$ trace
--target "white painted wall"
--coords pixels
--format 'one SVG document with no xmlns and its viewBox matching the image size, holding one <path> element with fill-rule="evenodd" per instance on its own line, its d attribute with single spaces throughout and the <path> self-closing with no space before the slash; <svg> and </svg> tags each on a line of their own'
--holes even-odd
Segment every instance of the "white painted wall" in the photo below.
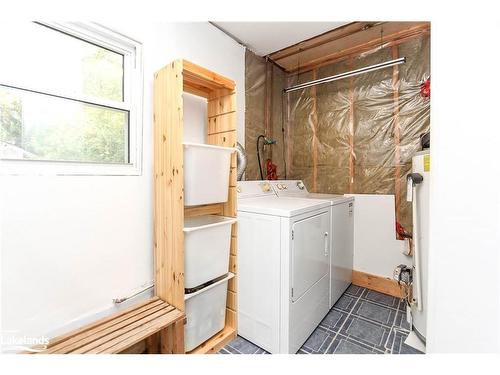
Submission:
<svg viewBox="0 0 500 375">
<path fill-rule="evenodd" d="M 183 58 L 232 79 L 236 82 L 237 96 L 237 123 L 238 139 L 240 143 L 244 142 L 245 85 L 244 68 L 244 48 L 215 27 L 206 22 L 191 22 L 187 23 L 127 23 L 123 24 L 115 23 L 109 27 L 141 41 L 146 40 L 143 46 L 145 78 L 148 72 L 152 73 L 174 59 Z M 145 81 L 145 101 L 152 97 L 152 78 L 149 82 Z M 188 112 L 198 105 L 191 95 L 184 95 L 188 97 L 185 104 L 188 108 Z"/>
<path fill-rule="evenodd" d="M 429 283 L 427 334 L 427 351 L 431 353 L 442 352 L 500 352 L 500 279 L 499 275 L 500 231 L 500 172 L 499 155 L 500 133 L 498 125 L 498 97 L 496 91 L 500 85 L 500 79 L 497 73 L 500 54 L 499 48 L 491 48 L 500 32 L 500 23 L 479 18 L 477 26 L 481 36 L 473 33 L 458 18 L 444 18 L 432 24 L 432 85 L 438 88 L 432 92 L 430 219 Z M 464 53 L 463 46 L 474 45 L 475 51 L 488 51 L 488 57 L 479 59 L 473 54 Z M 467 81 L 465 93 L 459 72 L 474 72 Z"/>
<path fill-rule="evenodd" d="M 411 265 L 412 259 L 403 254 L 406 242 L 396 239 L 395 222 L 395 204 L 394 195 L 354 194 L 346 194 L 346 195 L 355 197 L 354 226 L 354 255 L 353 270 L 360 271 L 375 275 L 392 278 L 393 271 L 396 266 L 400 264 L 404 264 Z"/>
<path fill-rule="evenodd" d="M 204 98 L 186 93 L 183 94 L 184 112 L 184 118 L 183 116 L 184 123 L 183 136 L 185 142 L 203 143 L 207 142 L 208 115 L 207 100 Z"/>
<path fill-rule="evenodd" d="M 19 334 L 37 335 L 57 333 L 106 313 L 113 308 L 112 298 L 127 295 L 153 280 L 153 253 L 152 100 L 153 73 L 172 60 L 184 58 L 235 80 L 237 85 L 238 125 L 238 140 L 244 140 L 244 48 L 208 23 L 139 23 L 133 22 L 109 27 L 143 43 L 144 89 L 143 172 L 141 176 L 7 176 L 0 179 L 0 231 L 2 286 L 2 329 L 17 330 Z M 186 117 L 190 123 L 204 117 L 199 100 L 188 98 L 185 105 Z M 190 127 L 187 139 L 196 141 L 201 135 Z"/>
</svg>

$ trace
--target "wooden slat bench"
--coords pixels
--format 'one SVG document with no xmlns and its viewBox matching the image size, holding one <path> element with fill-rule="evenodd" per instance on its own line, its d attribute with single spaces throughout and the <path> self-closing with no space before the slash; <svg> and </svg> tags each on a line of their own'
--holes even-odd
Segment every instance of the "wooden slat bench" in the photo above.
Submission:
<svg viewBox="0 0 500 375">
<path fill-rule="evenodd" d="M 101 353 L 109 354 L 122 352 L 145 339 L 148 353 L 184 353 L 184 332 L 185 314 L 157 297 L 154 297 L 145 302 L 108 317 L 99 320 L 86 326 L 50 340 L 48 347 L 41 354 L 90 353 L 94 354 Z"/>
</svg>

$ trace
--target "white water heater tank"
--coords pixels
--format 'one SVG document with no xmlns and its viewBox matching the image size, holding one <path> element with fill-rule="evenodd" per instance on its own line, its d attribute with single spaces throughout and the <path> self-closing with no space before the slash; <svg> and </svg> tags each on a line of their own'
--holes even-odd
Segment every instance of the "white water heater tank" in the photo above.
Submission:
<svg viewBox="0 0 500 375">
<path fill-rule="evenodd" d="M 411 312 L 412 318 L 412 329 L 425 344 L 426 338 L 427 306 L 428 284 L 428 264 L 429 242 L 429 195 L 430 173 L 430 156 L 429 149 L 416 153 L 412 160 L 412 175 L 415 174 L 418 178 L 422 177 L 418 183 L 409 184 L 408 188 L 412 187 L 411 196 L 413 212 L 413 241 L 414 245 L 413 254 L 413 283 Z"/>
</svg>

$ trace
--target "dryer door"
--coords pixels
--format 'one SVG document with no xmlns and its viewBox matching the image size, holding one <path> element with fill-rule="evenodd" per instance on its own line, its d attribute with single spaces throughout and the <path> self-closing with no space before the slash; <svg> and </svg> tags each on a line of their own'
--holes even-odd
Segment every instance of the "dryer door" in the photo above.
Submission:
<svg viewBox="0 0 500 375">
<path fill-rule="evenodd" d="M 291 285 L 292 289 L 291 293 L 293 302 L 297 301 L 304 294 L 318 281 L 323 277 L 329 273 L 330 225 L 330 211 L 325 211 L 318 214 L 296 222 L 292 226 L 292 278 Z"/>
</svg>

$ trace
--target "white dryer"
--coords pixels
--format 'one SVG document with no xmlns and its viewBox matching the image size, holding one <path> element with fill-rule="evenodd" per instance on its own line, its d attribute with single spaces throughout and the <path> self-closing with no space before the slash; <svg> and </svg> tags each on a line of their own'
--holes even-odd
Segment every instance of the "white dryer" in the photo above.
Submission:
<svg viewBox="0 0 500 375">
<path fill-rule="evenodd" d="M 332 206 L 331 228 L 330 273 L 330 295 L 329 308 L 333 306 L 352 282 L 353 257 L 354 247 L 354 197 L 341 195 L 330 194 L 312 193 L 308 192 L 307 188 L 301 180 L 279 180 L 275 181 L 270 181 L 272 188 L 279 197 L 290 197 L 327 200 Z"/>
<path fill-rule="evenodd" d="M 329 202 L 322 200 L 287 198 L 278 198 L 267 181 L 240 181 L 238 185 L 238 261 L 237 267 L 238 285 L 238 334 L 266 350 L 272 353 L 296 353 L 309 336 L 329 311 L 329 263 L 331 206 Z"/>
</svg>

